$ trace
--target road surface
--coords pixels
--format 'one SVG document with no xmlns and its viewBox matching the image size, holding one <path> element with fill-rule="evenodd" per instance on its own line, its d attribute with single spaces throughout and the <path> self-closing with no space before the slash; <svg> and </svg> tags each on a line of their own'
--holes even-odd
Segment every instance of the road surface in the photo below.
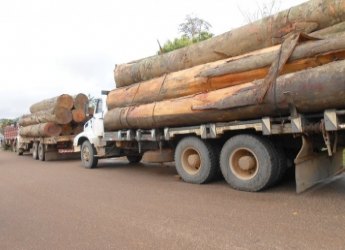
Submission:
<svg viewBox="0 0 345 250">
<path fill-rule="evenodd" d="M 260 193 L 249 193 L 232 190 L 223 180 L 205 185 L 195 185 L 182 182 L 178 177 L 173 167 L 140 164 L 128 165 L 125 160 L 102 160 L 98 169 L 83 169 L 79 161 L 68 161 L 46 162 L 34 161 L 29 155 L 17 156 L 13 153 L 0 151 L 0 250 L 15 249 L 345 249 L 345 177 L 339 178 L 331 184 L 325 185 L 299 195 L 295 195 L 293 178 L 287 179 L 279 186 Z"/>
</svg>

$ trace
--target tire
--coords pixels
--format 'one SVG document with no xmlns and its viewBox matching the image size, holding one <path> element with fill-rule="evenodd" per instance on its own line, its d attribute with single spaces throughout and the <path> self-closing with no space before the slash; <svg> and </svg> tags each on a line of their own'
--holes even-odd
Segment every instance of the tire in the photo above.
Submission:
<svg viewBox="0 0 345 250">
<path fill-rule="evenodd" d="M 32 152 L 32 156 L 34 160 L 38 160 L 38 142 L 33 142 Z"/>
<path fill-rule="evenodd" d="M 136 155 L 127 155 L 126 157 L 130 164 L 131 163 L 139 163 L 142 159 L 142 155 L 140 154 Z"/>
<path fill-rule="evenodd" d="M 45 161 L 45 145 L 43 143 L 39 143 L 38 148 L 38 159 L 41 161 Z"/>
<path fill-rule="evenodd" d="M 19 156 L 22 156 L 24 152 L 23 149 L 19 148 L 16 150 L 16 154 Z"/>
<path fill-rule="evenodd" d="M 220 153 L 223 145 L 222 144 L 220 141 L 213 141 L 215 142 L 211 142 L 211 146 L 213 151 L 215 155 L 215 158 L 217 162 L 217 165 L 216 170 L 214 175 L 213 180 L 219 180 L 223 179 L 223 177 L 219 164 Z"/>
<path fill-rule="evenodd" d="M 234 189 L 253 192 L 259 191 L 271 185 L 277 174 L 278 157 L 272 144 L 265 138 L 249 134 L 247 135 L 238 135 L 231 138 L 224 144 L 220 156 L 220 165 L 222 173 L 225 179 Z"/>
<path fill-rule="evenodd" d="M 196 137 L 186 137 L 179 142 L 176 148 L 175 153 L 175 161 L 176 169 L 178 173 L 185 182 L 197 184 L 201 184 L 209 182 L 215 178 L 217 174 L 218 163 L 218 159 L 215 151 L 210 144 Z"/>
<path fill-rule="evenodd" d="M 22 156 L 24 151 L 22 148 L 19 148 L 20 146 L 18 142 L 18 141 L 17 139 L 15 144 L 16 146 L 16 151 L 15 151 L 18 156 Z"/>
<path fill-rule="evenodd" d="M 273 186 L 279 183 L 282 179 L 286 173 L 287 169 L 287 158 L 284 151 L 282 147 L 275 145 L 272 144 L 272 150 L 275 155 L 276 155 L 277 159 L 277 168 L 276 170 L 269 186 Z"/>
<path fill-rule="evenodd" d="M 81 159 L 84 167 L 87 168 L 94 168 L 97 166 L 98 162 L 98 158 L 95 156 L 96 150 L 95 150 L 93 145 L 88 141 L 84 141 L 82 145 L 81 152 Z"/>
</svg>

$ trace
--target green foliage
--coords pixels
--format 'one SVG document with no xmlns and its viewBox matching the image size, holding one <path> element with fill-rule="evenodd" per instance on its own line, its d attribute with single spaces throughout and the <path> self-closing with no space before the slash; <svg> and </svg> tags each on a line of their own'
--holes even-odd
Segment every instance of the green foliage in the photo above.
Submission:
<svg viewBox="0 0 345 250">
<path fill-rule="evenodd" d="M 182 36 L 173 40 L 169 40 L 161 47 L 160 45 L 160 51 L 158 51 L 158 54 L 162 54 L 191 45 L 191 44 L 206 40 L 214 36 L 209 31 L 211 25 L 204 20 L 197 17 L 193 17 L 189 15 L 187 15 L 184 23 L 179 24 L 179 30 L 182 34 Z"/>
<path fill-rule="evenodd" d="M 206 31 L 204 31 L 200 33 L 199 32 L 198 37 L 193 38 L 193 43 L 195 43 L 201 41 L 206 40 L 214 36 L 213 35 L 213 34 Z"/>
<path fill-rule="evenodd" d="M 175 38 L 173 41 L 169 40 L 165 43 L 158 53 L 159 54 L 161 54 L 169 52 L 180 48 L 185 47 L 193 43 L 192 42 L 189 38 L 188 38 L 183 36 L 179 38 Z"/>
<path fill-rule="evenodd" d="M 175 38 L 173 41 L 169 40 L 162 46 L 159 52 L 158 50 L 158 54 L 162 54 L 167 53 L 174 50 L 182 48 L 201 41 L 206 40 L 214 36 L 212 35 L 214 34 L 207 32 L 203 32 L 199 34 L 199 36 L 192 39 L 188 37 L 184 36 L 182 36 L 179 38 Z"/>
</svg>

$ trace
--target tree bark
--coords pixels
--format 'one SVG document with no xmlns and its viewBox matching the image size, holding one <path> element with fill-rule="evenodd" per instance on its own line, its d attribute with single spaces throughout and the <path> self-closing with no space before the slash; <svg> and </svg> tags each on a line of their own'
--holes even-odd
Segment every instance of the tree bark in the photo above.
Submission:
<svg viewBox="0 0 345 250">
<path fill-rule="evenodd" d="M 345 90 L 345 60 L 337 62 L 334 62 L 318 67 L 282 76 L 277 79 L 275 87 L 269 89 L 265 98 L 261 104 L 257 99 L 262 93 L 262 80 L 243 84 L 209 92 L 176 99 L 158 102 L 133 107 L 118 108 L 108 111 L 105 116 L 104 121 L 105 131 L 112 131 L 121 129 L 136 128 L 148 129 L 151 128 L 160 128 L 168 126 L 183 126 L 196 125 L 211 122 L 228 122 L 236 120 L 251 119 L 259 118 L 263 116 L 289 115 L 289 99 L 291 99 L 299 112 L 319 112 L 329 108 L 344 108 Z"/>
<path fill-rule="evenodd" d="M 71 123 L 67 124 L 61 126 L 62 132 L 61 130 L 61 135 L 69 135 L 73 134 L 73 128 L 71 124 Z"/>
<path fill-rule="evenodd" d="M 85 121 L 86 119 L 86 115 L 84 109 L 73 109 L 72 111 L 73 121 L 77 123 L 81 123 Z"/>
<path fill-rule="evenodd" d="M 73 129 L 73 134 L 76 135 L 82 132 L 83 132 L 84 127 L 83 126 L 79 124 L 80 125 L 75 126 Z"/>
<path fill-rule="evenodd" d="M 42 123 L 28 126 L 24 127 L 20 127 L 19 132 L 20 135 L 24 137 L 42 137 L 59 136 L 62 131 L 61 126 L 51 122 L 47 122 L 49 123 Z"/>
<path fill-rule="evenodd" d="M 74 108 L 77 109 L 86 109 L 89 102 L 89 101 L 88 97 L 84 94 L 82 93 L 77 94 L 74 98 Z"/>
<path fill-rule="evenodd" d="M 288 34 L 295 31 L 310 33 L 336 24 L 345 21 L 345 0 L 312 0 L 258 21 L 254 22 L 199 43 L 164 54 L 146 58 L 125 64 L 116 65 L 114 72 L 115 80 L 117 87 L 129 86 L 128 85 L 161 76 L 168 73 L 178 71 L 198 65 L 223 59 L 243 54 L 248 52 L 275 45 L 281 43 L 282 39 Z"/>
<path fill-rule="evenodd" d="M 52 122 L 59 124 L 67 124 L 71 122 L 72 120 L 72 114 L 70 110 L 63 107 L 55 107 L 55 108 L 48 110 L 44 110 L 36 112 L 32 114 L 24 115 L 19 119 L 19 125 L 23 126 L 27 126 L 41 123 Z"/>
<path fill-rule="evenodd" d="M 279 52 L 280 46 L 276 46 L 237 57 L 197 66 L 192 68 L 168 74 L 168 75 L 139 83 L 126 87 L 115 89 L 108 94 L 107 101 L 108 110 L 115 108 L 142 104 L 171 99 L 198 93 L 210 91 L 251 81 L 264 78 L 266 75 L 270 66 L 276 58 Z M 323 65 L 335 60 L 345 59 L 345 33 L 342 37 L 324 40 L 310 41 L 304 43 L 297 46 L 291 56 L 288 62 L 283 68 L 282 74 L 285 74 L 302 70 L 308 68 Z"/>
<path fill-rule="evenodd" d="M 34 104 L 30 107 L 30 111 L 31 113 L 35 113 L 40 111 L 53 109 L 57 107 L 62 107 L 71 110 L 73 106 L 73 97 L 67 94 L 62 94 L 62 95 L 55 97 L 43 100 L 39 102 Z"/>
<path fill-rule="evenodd" d="M 338 36 L 338 33 L 343 33 L 345 30 L 345 22 L 341 22 L 341 23 L 336 24 L 332 26 L 310 33 L 310 36 L 316 37 L 322 39 L 330 38 L 331 37 Z"/>
</svg>

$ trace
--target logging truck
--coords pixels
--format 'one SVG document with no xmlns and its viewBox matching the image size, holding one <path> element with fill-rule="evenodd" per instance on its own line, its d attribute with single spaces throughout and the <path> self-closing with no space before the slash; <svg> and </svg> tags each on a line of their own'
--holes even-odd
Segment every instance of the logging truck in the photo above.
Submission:
<svg viewBox="0 0 345 250">
<path fill-rule="evenodd" d="M 104 116 L 108 110 L 104 99 L 96 99 L 96 105 L 94 116 L 84 126 L 84 131 L 74 138 L 74 143 L 75 152 L 80 152 L 83 166 L 87 168 L 96 168 L 99 159 L 119 157 L 125 156 L 131 164 L 140 162 L 144 154 L 150 155 L 149 160 L 156 162 L 175 161 L 176 170 L 183 180 L 190 183 L 200 184 L 209 182 L 222 175 L 233 188 L 244 191 L 259 191 L 269 187 L 279 182 L 288 168 L 295 167 L 296 191 L 299 193 L 325 180 L 342 173 L 344 169 L 345 121 L 345 110 L 339 109 L 327 109 L 322 112 L 305 114 L 299 113 L 291 100 L 289 104 L 290 115 L 284 116 L 267 116 L 256 119 L 239 121 L 241 120 L 218 123 L 208 123 L 191 126 L 170 127 L 146 129 L 124 129 L 116 131 L 106 132 L 104 128 Z M 103 94 L 110 93 L 103 90 Z"/>
<path fill-rule="evenodd" d="M 63 94 L 37 102 L 30 106 L 30 114 L 26 114 L 21 116 L 18 122 L 20 126 L 18 141 L 18 154 L 21 155 L 25 152 L 31 152 L 33 159 L 42 161 L 47 160 L 73 159 L 80 155 L 74 153 L 73 140 L 76 134 L 80 133 L 85 122 L 88 118 L 88 98 L 84 93 L 79 93 L 74 96 L 67 94 Z"/>
<path fill-rule="evenodd" d="M 126 156 L 129 162 L 139 162 L 143 157 L 155 161 L 174 161 L 178 173 L 184 181 L 198 184 L 207 183 L 221 176 L 235 189 L 254 192 L 273 186 L 281 180 L 288 168 L 294 168 L 297 192 L 301 192 L 326 179 L 344 172 L 345 120 L 345 38 L 344 34 L 345 0 L 313 0 L 201 42 L 171 52 L 116 65 L 114 71 L 116 88 L 106 93 L 107 98 L 97 101 L 94 117 L 85 124 L 84 131 L 74 139 L 75 150 L 80 151 L 83 165 L 88 168 L 96 167 L 99 159 Z"/>
</svg>

